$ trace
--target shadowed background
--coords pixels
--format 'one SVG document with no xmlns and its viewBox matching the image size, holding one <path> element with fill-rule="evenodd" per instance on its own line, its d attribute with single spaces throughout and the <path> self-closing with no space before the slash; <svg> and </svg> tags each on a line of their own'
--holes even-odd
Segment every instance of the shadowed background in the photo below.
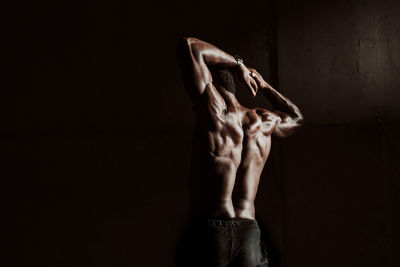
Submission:
<svg viewBox="0 0 400 267">
<path fill-rule="evenodd" d="M 395 1 L 362 0 L 316 1 L 251 1 L 239 3 L 228 1 L 165 1 L 136 3 L 132 1 L 37 1 L 28 3 L 2 4 L 2 89 L 0 95 L 0 137 L 2 216 L 1 238 L 6 248 L 0 262 L 1 266 L 173 266 L 177 245 L 188 219 L 188 180 L 194 118 L 189 100 L 183 88 L 175 55 L 176 43 L 181 36 L 194 36 L 214 44 L 230 53 L 240 55 L 284 94 L 293 100 L 304 113 L 307 123 L 296 135 L 284 140 L 274 139 L 271 156 L 263 175 L 256 204 L 257 218 L 263 228 L 271 259 L 271 266 L 368 266 L 391 267 L 400 266 L 400 259 L 396 254 L 400 246 L 399 190 L 400 80 L 399 76 L 400 48 L 400 5 Z M 246 91 L 239 91 L 239 99 L 247 106 L 265 105 L 262 95 L 252 101 Z"/>
</svg>

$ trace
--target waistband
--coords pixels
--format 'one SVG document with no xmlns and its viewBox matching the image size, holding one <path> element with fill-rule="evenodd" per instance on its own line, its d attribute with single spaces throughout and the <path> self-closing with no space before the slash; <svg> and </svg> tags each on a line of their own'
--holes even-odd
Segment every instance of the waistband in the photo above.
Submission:
<svg viewBox="0 0 400 267">
<path fill-rule="evenodd" d="M 231 218 L 223 219 L 209 218 L 208 221 L 208 225 L 211 226 L 230 227 L 252 226 L 257 226 L 258 228 L 258 224 L 256 220 L 243 218 Z"/>
</svg>

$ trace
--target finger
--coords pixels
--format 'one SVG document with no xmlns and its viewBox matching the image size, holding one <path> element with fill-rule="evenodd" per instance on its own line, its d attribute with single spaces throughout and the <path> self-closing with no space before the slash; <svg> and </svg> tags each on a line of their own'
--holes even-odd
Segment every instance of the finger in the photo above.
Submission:
<svg viewBox="0 0 400 267">
<path fill-rule="evenodd" d="M 253 73 L 252 77 L 257 81 L 259 87 L 270 87 L 270 86 L 263 78 L 259 73 Z"/>
<path fill-rule="evenodd" d="M 254 87 L 257 92 L 258 88 L 258 85 L 255 79 L 253 79 L 252 78 L 251 83 L 253 87 L 253 89 Z"/>
<path fill-rule="evenodd" d="M 255 89 L 253 87 L 251 83 L 251 80 L 247 80 L 246 82 L 247 88 L 252 96 L 254 97 L 255 91 Z"/>
<path fill-rule="evenodd" d="M 258 89 L 257 83 L 253 80 L 251 80 L 251 86 L 253 93 L 253 97 L 255 97 L 257 93 Z"/>
<path fill-rule="evenodd" d="M 257 96 L 256 95 L 256 91 L 252 86 L 248 87 L 250 88 L 250 92 L 253 97 Z"/>
<path fill-rule="evenodd" d="M 256 73 L 257 75 L 262 76 L 260 74 L 256 69 L 252 69 L 252 72 Z"/>
<path fill-rule="evenodd" d="M 258 79 L 259 80 L 263 78 L 256 72 L 251 72 L 251 77 L 255 79 Z"/>
<path fill-rule="evenodd" d="M 252 78 L 256 80 L 256 82 L 258 82 L 260 84 L 262 80 L 262 79 L 259 74 L 258 74 L 254 72 L 252 72 L 251 75 Z"/>
<path fill-rule="evenodd" d="M 257 94 L 257 90 L 258 91 L 256 87 L 254 90 L 253 88 L 253 98 L 255 98 Z"/>
</svg>

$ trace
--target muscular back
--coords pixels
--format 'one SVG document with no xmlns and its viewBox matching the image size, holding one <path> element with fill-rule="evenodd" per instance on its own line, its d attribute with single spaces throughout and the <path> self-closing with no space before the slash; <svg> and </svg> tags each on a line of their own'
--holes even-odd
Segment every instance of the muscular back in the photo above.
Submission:
<svg viewBox="0 0 400 267">
<path fill-rule="evenodd" d="M 269 154 L 271 141 L 270 137 L 273 127 L 276 122 L 276 116 L 264 109 L 248 109 L 239 104 L 234 94 L 210 84 L 207 87 L 199 101 L 195 103 L 194 108 L 196 115 L 196 128 L 194 158 L 203 166 L 195 166 L 196 171 L 202 168 L 202 172 L 195 172 L 202 177 L 191 177 L 197 180 L 197 189 L 207 187 L 207 199 L 211 203 L 207 205 L 203 202 L 200 207 L 215 216 L 222 217 L 243 217 L 254 218 L 254 201 L 261 172 Z M 232 199 L 233 191 L 235 198 Z"/>
</svg>

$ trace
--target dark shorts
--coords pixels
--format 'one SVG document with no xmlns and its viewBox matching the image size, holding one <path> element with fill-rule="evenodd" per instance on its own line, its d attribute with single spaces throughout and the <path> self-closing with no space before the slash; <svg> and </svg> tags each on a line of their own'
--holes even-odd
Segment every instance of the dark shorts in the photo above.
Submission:
<svg viewBox="0 0 400 267">
<path fill-rule="evenodd" d="M 196 266 L 219 267 L 225 266 L 230 267 L 267 267 L 268 263 L 266 250 L 260 239 L 261 236 L 258 224 L 255 220 L 236 218 L 232 219 L 210 219 L 193 221 L 187 230 L 178 252 L 178 267 Z"/>
</svg>

